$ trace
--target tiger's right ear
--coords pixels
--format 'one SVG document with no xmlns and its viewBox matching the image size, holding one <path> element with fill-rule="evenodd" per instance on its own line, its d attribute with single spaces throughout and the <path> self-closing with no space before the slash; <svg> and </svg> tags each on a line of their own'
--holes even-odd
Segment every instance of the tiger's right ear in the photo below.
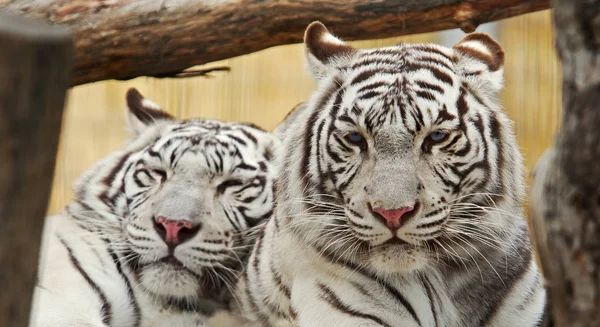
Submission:
<svg viewBox="0 0 600 327">
<path fill-rule="evenodd" d="M 310 24 L 305 31 L 304 40 L 307 62 L 310 70 L 314 78 L 318 80 L 323 78 L 334 70 L 336 70 L 356 54 L 358 50 L 347 44 L 330 33 L 325 26 L 320 21 L 315 21 Z"/>
<path fill-rule="evenodd" d="M 128 115 L 128 125 L 132 132 L 138 135 L 149 126 L 153 125 L 157 122 L 163 120 L 176 120 L 171 115 L 162 110 L 160 106 L 153 102 L 143 97 L 136 88 L 130 88 L 126 94 L 127 105 L 129 110 Z"/>
</svg>

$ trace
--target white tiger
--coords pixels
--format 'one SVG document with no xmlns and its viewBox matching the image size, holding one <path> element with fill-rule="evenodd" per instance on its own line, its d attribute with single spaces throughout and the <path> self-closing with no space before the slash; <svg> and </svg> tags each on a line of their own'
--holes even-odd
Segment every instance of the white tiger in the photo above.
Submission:
<svg viewBox="0 0 600 327">
<path fill-rule="evenodd" d="M 124 150 L 114 152 L 84 173 L 75 186 L 75 198 L 62 214 L 47 218 L 41 255 L 39 280 L 36 287 L 31 320 L 31 326 L 132 326 L 200 326 L 214 310 L 224 308 L 236 275 L 252 238 L 248 234 L 252 227 L 261 224 L 273 211 L 273 180 L 278 170 L 273 159 L 279 147 L 278 139 L 253 125 L 196 119 L 179 121 L 162 111 L 157 105 L 141 96 L 137 90 L 131 88 L 127 94 L 129 121 L 135 137 Z"/>
<path fill-rule="evenodd" d="M 238 283 L 237 296 L 241 304 L 241 314 L 251 320 L 268 326 L 457 326 L 538 326 L 542 320 L 546 299 L 541 277 L 535 261 L 521 205 L 524 198 L 523 165 L 510 121 L 495 102 L 495 95 L 502 88 L 504 54 L 499 44 L 483 33 L 469 34 L 452 48 L 429 44 L 405 44 L 370 50 L 354 49 L 328 32 L 324 25 L 316 21 L 307 28 L 304 39 L 309 67 L 319 84 L 309 101 L 279 131 L 285 135 L 282 173 L 276 183 L 276 208 L 255 244 L 249 262 Z"/>
</svg>

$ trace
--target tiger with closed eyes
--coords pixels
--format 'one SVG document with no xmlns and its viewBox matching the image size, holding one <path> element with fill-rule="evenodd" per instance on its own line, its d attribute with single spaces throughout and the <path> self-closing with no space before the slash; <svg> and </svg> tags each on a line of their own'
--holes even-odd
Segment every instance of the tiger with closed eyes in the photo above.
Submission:
<svg viewBox="0 0 600 327">
<path fill-rule="evenodd" d="M 494 98 L 502 86 L 504 54 L 499 44 L 483 33 L 469 34 L 452 48 L 429 44 L 405 44 L 370 50 L 355 49 L 329 33 L 323 24 L 315 21 L 307 28 L 304 39 L 309 67 L 319 84 L 312 96 L 281 129 L 284 135 L 282 172 L 276 184 L 277 202 L 274 212 L 259 236 L 236 289 L 242 315 L 253 321 L 270 326 L 457 326 L 536 326 L 541 323 L 546 301 L 541 275 L 536 264 L 521 206 L 524 198 L 523 163 L 510 122 Z"/>
<path fill-rule="evenodd" d="M 213 311 L 225 308 L 235 282 L 235 277 L 247 255 L 253 238 L 252 228 L 263 223 L 273 210 L 273 180 L 278 171 L 274 159 L 279 146 L 278 138 L 252 125 L 199 119 L 176 120 L 133 88 L 127 94 L 130 126 L 135 136 L 124 149 L 113 153 L 82 175 L 75 187 L 75 198 L 61 214 L 48 218 L 45 228 L 40 265 L 39 281 L 36 288 L 32 314 L 32 326 L 65 326 L 124 327 L 151 326 L 180 327 L 202 326 Z"/>
</svg>

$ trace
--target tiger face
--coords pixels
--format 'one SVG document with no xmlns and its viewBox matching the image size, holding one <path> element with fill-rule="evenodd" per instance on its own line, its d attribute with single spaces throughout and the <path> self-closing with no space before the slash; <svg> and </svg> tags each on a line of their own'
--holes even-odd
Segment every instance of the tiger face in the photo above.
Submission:
<svg viewBox="0 0 600 327">
<path fill-rule="evenodd" d="M 319 81 L 319 87 L 304 110 L 288 129 L 296 130 L 284 140 L 286 149 L 304 149 L 286 156 L 284 179 L 300 182 L 287 185 L 292 194 L 301 194 L 307 205 L 301 205 L 289 197 L 288 217 L 301 210 L 309 213 L 309 222 L 291 222 L 308 240 L 349 260 L 364 264 L 384 274 L 420 269 L 446 258 L 465 257 L 478 251 L 476 244 L 496 242 L 503 232 L 510 229 L 520 210 L 523 188 L 521 158 L 508 120 L 495 103 L 495 95 L 502 85 L 503 51 L 496 42 L 484 34 L 470 34 L 452 48 L 428 44 L 401 44 L 391 47 L 368 50 L 354 49 L 329 33 L 321 23 L 314 23 L 306 30 L 305 39 L 309 67 Z"/>
<path fill-rule="evenodd" d="M 136 135 L 126 151 L 115 154 L 82 179 L 79 185 L 80 201 L 100 212 L 108 212 L 106 225 L 117 224 L 118 236 L 110 242 L 121 251 L 143 289 L 155 298 L 191 302 L 201 297 L 213 296 L 232 283 L 251 237 L 248 232 L 271 214 L 273 207 L 273 191 L 272 182 L 277 171 L 273 159 L 279 143 L 274 136 L 256 127 L 249 125 L 197 119 L 178 121 L 164 112 L 155 104 L 143 98 L 134 88 L 127 93 L 130 123 Z"/>
</svg>

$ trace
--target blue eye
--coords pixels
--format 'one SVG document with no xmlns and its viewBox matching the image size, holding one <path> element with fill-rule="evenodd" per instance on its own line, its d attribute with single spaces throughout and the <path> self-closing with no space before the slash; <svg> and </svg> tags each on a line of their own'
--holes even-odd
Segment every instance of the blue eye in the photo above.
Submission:
<svg viewBox="0 0 600 327">
<path fill-rule="evenodd" d="M 361 134 L 357 132 L 354 132 L 347 135 L 347 139 L 352 143 L 358 143 L 362 141 L 363 139 L 362 135 Z"/>
<path fill-rule="evenodd" d="M 448 133 L 443 132 L 439 131 L 437 131 L 430 133 L 428 136 L 429 139 L 434 142 L 441 142 L 445 140 L 448 136 Z"/>
<path fill-rule="evenodd" d="M 351 132 L 346 135 L 345 138 L 348 142 L 354 145 L 359 147 L 364 150 L 366 148 L 367 144 L 366 140 L 363 136 L 363 135 L 358 132 Z"/>
</svg>

